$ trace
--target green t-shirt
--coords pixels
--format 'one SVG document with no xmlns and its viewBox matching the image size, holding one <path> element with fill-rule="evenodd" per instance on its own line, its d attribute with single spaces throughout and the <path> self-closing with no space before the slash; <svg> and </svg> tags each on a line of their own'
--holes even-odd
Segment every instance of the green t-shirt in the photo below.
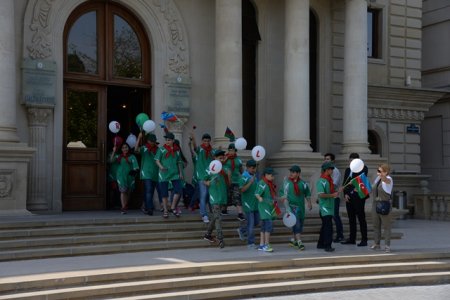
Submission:
<svg viewBox="0 0 450 300">
<path fill-rule="evenodd" d="M 239 181 L 241 176 L 242 162 L 240 158 L 236 157 L 235 158 L 227 159 L 227 160 L 224 165 L 225 167 L 231 171 L 231 183 L 235 184 L 239 184 Z M 232 168 L 233 164 L 234 161 L 234 169 Z"/>
<path fill-rule="evenodd" d="M 320 214 L 323 216 L 329 216 L 329 215 L 333 216 L 334 214 L 334 197 L 326 198 L 320 198 L 319 196 L 319 202 Z M 324 178 L 319 178 L 317 182 L 316 183 L 316 189 L 318 194 L 331 194 L 329 181 Z"/>
<path fill-rule="evenodd" d="M 311 194 L 309 186 L 306 182 L 300 179 L 297 183 L 292 182 L 292 181 L 288 179 L 283 182 L 283 188 L 279 192 L 280 197 L 287 199 L 292 210 L 296 212 L 296 217 L 303 219 L 305 218 L 305 198 L 310 198 Z M 300 194 L 298 196 L 295 192 L 294 183 L 299 187 Z"/>
<path fill-rule="evenodd" d="M 132 170 L 138 170 L 139 168 L 138 163 L 136 157 L 132 154 L 128 156 L 128 160 L 119 154 L 115 154 L 112 161 L 117 161 L 118 165 L 116 173 L 116 178 L 119 188 L 126 188 L 130 190 L 134 190 L 135 186 L 135 177 L 128 174 Z"/>
<path fill-rule="evenodd" d="M 227 203 L 227 186 L 226 181 L 224 176 L 228 176 L 226 174 L 220 173 L 218 174 L 213 174 L 205 176 L 204 180 L 206 181 L 211 180 L 210 185 L 208 189 L 210 197 L 210 204 L 213 205 L 226 205 Z"/>
<path fill-rule="evenodd" d="M 152 151 L 149 151 L 147 147 L 144 145 L 140 147 L 141 162 L 140 177 L 141 180 L 149 179 L 153 181 L 158 181 L 158 175 L 159 169 L 155 161 L 155 157 L 156 153 L 154 155 Z"/>
<path fill-rule="evenodd" d="M 258 201 L 256 197 L 255 198 L 255 193 L 258 185 L 258 181 L 257 180 L 256 175 L 252 175 L 245 171 L 240 178 L 239 183 L 239 188 L 241 188 L 248 184 L 248 183 L 252 177 L 255 178 L 251 184 L 246 191 L 242 192 L 241 193 L 242 209 L 243 207 L 244 212 L 253 212 L 258 211 Z"/>
<path fill-rule="evenodd" d="M 197 179 L 204 178 L 208 175 L 207 171 L 209 170 L 209 165 L 210 163 L 213 159 L 213 154 L 214 149 L 212 149 L 208 155 L 207 157 L 206 155 L 206 151 L 201 147 L 197 147 L 195 151 L 197 157 L 195 165 L 195 175 Z"/>
<path fill-rule="evenodd" d="M 180 179 L 178 164 L 182 163 L 179 152 L 175 151 L 174 150 L 174 154 L 169 154 L 165 147 L 159 147 L 159 148 L 155 156 L 155 160 L 158 160 L 163 166 L 166 170 L 159 170 L 158 181 L 161 182 L 170 181 Z"/>
<path fill-rule="evenodd" d="M 274 215 L 275 215 L 274 211 L 274 207 L 273 200 L 271 195 L 269 186 L 262 180 L 258 183 L 255 193 L 255 195 L 260 195 L 263 199 L 262 203 L 258 201 L 258 210 L 260 217 L 261 220 L 270 220 L 274 219 Z"/>
</svg>

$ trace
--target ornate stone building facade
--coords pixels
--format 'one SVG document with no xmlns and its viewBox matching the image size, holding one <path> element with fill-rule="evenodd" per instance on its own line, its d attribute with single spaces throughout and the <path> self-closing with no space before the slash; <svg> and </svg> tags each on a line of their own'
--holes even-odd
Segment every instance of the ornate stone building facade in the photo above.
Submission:
<svg viewBox="0 0 450 300">
<path fill-rule="evenodd" d="M 111 133 L 107 130 L 109 121 L 120 118 L 124 137 L 134 130 L 134 115 L 143 111 L 159 124 L 161 111 L 173 111 L 181 121 L 170 126 L 187 150 L 187 136 L 196 126 L 195 135 L 210 132 L 217 145 L 225 145 L 224 130 L 228 127 L 249 141 L 249 148 L 258 144 L 265 147 L 267 157 L 262 164 L 284 170 L 293 163 L 301 164 L 304 178 L 314 180 L 325 152 L 335 152 L 340 168 L 347 166 L 349 152 L 359 152 L 372 171 L 379 162 L 389 162 L 393 167 L 397 188 L 413 194 L 419 191 L 419 183 L 429 179 L 421 160 L 422 123 L 431 106 L 445 97 L 446 91 L 422 87 L 422 0 L 288 0 L 282 1 L 260 0 L 112 0 L 96 1 L 74 0 L 5 0 L 0 2 L 1 41 L 0 63 L 4 71 L 0 78 L 0 210 L 2 214 L 37 212 L 58 212 L 76 209 L 104 209 L 108 208 L 107 162 L 105 158 L 111 149 Z M 120 69 L 138 61 L 134 74 Z M 71 147 L 73 141 L 86 147 Z M 122 64 L 129 57 L 139 59 Z M 157 137 L 162 137 L 162 131 L 156 130 Z"/>
</svg>

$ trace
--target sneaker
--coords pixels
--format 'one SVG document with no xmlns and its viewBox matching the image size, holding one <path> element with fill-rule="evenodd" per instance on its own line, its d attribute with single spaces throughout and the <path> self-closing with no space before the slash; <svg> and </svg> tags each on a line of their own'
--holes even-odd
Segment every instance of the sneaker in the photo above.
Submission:
<svg viewBox="0 0 450 300">
<path fill-rule="evenodd" d="M 357 244 L 358 247 L 362 247 L 367 246 L 367 241 L 362 240 L 361 242 Z"/>
<path fill-rule="evenodd" d="M 152 216 L 153 214 L 153 210 L 152 209 L 147 211 L 147 215 Z"/>
<path fill-rule="evenodd" d="M 206 215 L 202 217 L 202 218 L 203 223 L 207 223 L 205 224 L 209 223 L 209 220 L 208 215 L 207 217 Z"/>
<path fill-rule="evenodd" d="M 215 241 L 214 237 L 213 237 L 209 234 L 205 234 L 203 238 L 205 240 L 209 241 L 210 243 L 214 243 Z"/>
<path fill-rule="evenodd" d="M 180 217 L 180 215 L 177 209 L 172 210 L 171 208 L 170 212 L 175 216 L 178 217 Z"/>
<path fill-rule="evenodd" d="M 245 239 L 244 235 L 241 231 L 240 228 L 237 229 L 238 235 L 241 241 L 245 241 Z"/>
<path fill-rule="evenodd" d="M 344 239 L 344 237 L 337 237 L 332 241 L 335 243 L 339 243 L 343 241 Z"/>
<path fill-rule="evenodd" d="M 148 214 L 148 210 L 144 207 L 141 207 L 141 210 L 143 214 Z"/>
<path fill-rule="evenodd" d="M 263 245 L 259 245 L 257 249 L 259 251 L 263 251 L 265 246 Z"/>
<path fill-rule="evenodd" d="M 325 249 L 326 252 L 331 252 L 335 251 L 335 248 L 330 247 L 328 247 L 326 248 Z"/>
<path fill-rule="evenodd" d="M 127 211 L 122 209 L 121 212 L 122 216 L 123 215 L 127 214 Z"/>
<path fill-rule="evenodd" d="M 292 248 L 293 247 L 297 248 L 298 246 L 297 241 L 293 238 L 291 238 L 289 242 L 289 244 Z"/>
<path fill-rule="evenodd" d="M 301 241 L 299 241 L 297 242 L 298 248 L 300 251 L 306 250 L 305 249 L 305 247 Z"/>
<path fill-rule="evenodd" d="M 264 246 L 263 249 L 264 252 L 273 252 L 273 248 L 268 244 Z"/>
<path fill-rule="evenodd" d="M 390 253 L 391 251 L 390 246 L 385 246 L 385 253 Z"/>
<path fill-rule="evenodd" d="M 241 221 L 245 221 L 246 220 L 243 214 L 241 213 L 239 213 L 237 217 L 238 220 Z"/>
<path fill-rule="evenodd" d="M 256 248 L 255 244 L 248 244 L 247 247 L 249 250 L 254 250 Z"/>
<path fill-rule="evenodd" d="M 221 213 L 222 216 L 224 216 L 228 215 L 228 211 L 226 210 L 222 210 Z"/>
<path fill-rule="evenodd" d="M 374 244 L 370 246 L 370 249 L 375 250 L 379 250 L 380 249 L 380 245 L 378 244 Z"/>
<path fill-rule="evenodd" d="M 180 207 L 178 207 L 177 210 L 178 215 L 181 216 L 182 211 Z"/>
<path fill-rule="evenodd" d="M 224 243 L 223 239 L 221 240 L 219 240 L 219 246 L 221 249 L 225 247 L 225 243 Z"/>
</svg>

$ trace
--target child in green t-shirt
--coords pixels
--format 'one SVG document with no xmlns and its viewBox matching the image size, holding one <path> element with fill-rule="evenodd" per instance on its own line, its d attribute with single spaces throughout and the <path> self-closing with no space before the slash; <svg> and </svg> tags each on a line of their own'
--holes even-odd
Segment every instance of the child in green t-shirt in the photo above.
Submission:
<svg viewBox="0 0 450 300">
<path fill-rule="evenodd" d="M 227 204 L 227 190 L 230 180 L 230 175 L 225 172 L 223 168 L 220 172 L 216 174 L 209 174 L 203 179 L 204 184 L 208 187 L 209 191 L 210 199 L 210 203 L 212 207 L 212 215 L 208 224 L 207 231 L 203 238 L 211 242 L 211 243 L 216 241 L 212 236 L 212 232 L 215 227 L 217 234 L 217 238 L 219 242 L 219 247 L 222 248 L 225 246 L 223 238 L 222 225 L 221 206 Z M 225 152 L 222 150 L 216 150 L 214 153 L 214 158 L 222 163 L 225 158 Z"/>
<path fill-rule="evenodd" d="M 276 174 L 272 168 L 265 168 L 263 174 L 263 178 L 259 183 L 256 190 L 255 195 L 259 202 L 258 207 L 259 214 L 261 221 L 260 244 L 258 248 L 259 251 L 269 252 L 273 252 L 273 249 L 270 244 L 270 236 L 273 231 L 273 219 L 275 207 L 274 206 L 274 202 L 276 198 L 276 192 L 274 182 L 274 175 Z"/>
<path fill-rule="evenodd" d="M 289 170 L 290 172 L 289 177 L 284 180 L 282 189 L 280 189 L 280 197 L 286 201 L 285 203 L 288 210 L 296 216 L 296 224 L 291 228 L 294 236 L 290 241 L 290 245 L 297 248 L 301 251 L 306 249 L 301 240 L 301 234 L 303 230 L 305 215 L 305 200 L 307 201 L 309 211 L 312 207 L 310 196 L 311 196 L 310 189 L 307 183 L 300 178 L 301 170 L 298 165 L 293 165 Z"/>
</svg>

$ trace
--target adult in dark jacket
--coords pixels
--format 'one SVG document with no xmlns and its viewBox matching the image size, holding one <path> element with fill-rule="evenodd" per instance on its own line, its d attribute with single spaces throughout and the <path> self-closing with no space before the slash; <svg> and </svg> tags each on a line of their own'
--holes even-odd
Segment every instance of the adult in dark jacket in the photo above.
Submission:
<svg viewBox="0 0 450 300">
<path fill-rule="evenodd" d="M 367 225 L 365 213 L 365 203 L 369 196 L 367 196 L 364 198 L 360 198 L 353 185 L 351 184 L 347 185 L 352 179 L 364 173 L 367 177 L 368 171 L 367 166 L 364 166 L 363 170 L 358 173 L 352 173 L 349 167 L 345 170 L 343 182 L 344 190 L 343 189 L 344 197 L 346 203 L 346 207 L 349 220 L 350 233 L 349 238 L 342 242 L 342 244 L 356 244 L 356 235 L 357 231 L 356 224 L 356 219 L 357 217 L 360 226 L 361 236 L 361 240 L 358 246 L 367 246 Z M 359 158 L 359 153 L 351 153 L 349 157 L 350 162 L 354 159 Z"/>
</svg>

